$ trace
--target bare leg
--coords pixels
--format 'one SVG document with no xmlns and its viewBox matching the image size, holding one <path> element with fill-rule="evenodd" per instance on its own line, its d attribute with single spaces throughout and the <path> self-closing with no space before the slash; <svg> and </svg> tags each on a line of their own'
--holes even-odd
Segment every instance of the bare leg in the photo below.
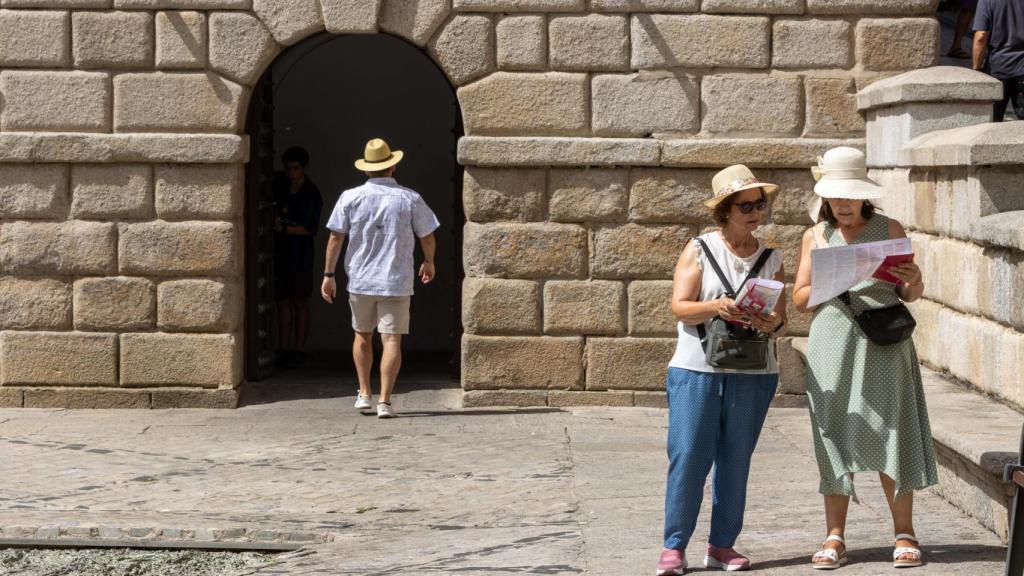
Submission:
<svg viewBox="0 0 1024 576">
<path fill-rule="evenodd" d="M 841 495 L 825 495 L 824 502 L 828 535 L 844 536 L 850 497 Z M 832 540 L 824 543 L 823 548 L 835 549 L 839 554 L 844 546 L 839 542 Z M 818 561 L 827 564 L 831 562 L 826 558 L 819 558 Z"/>
<path fill-rule="evenodd" d="M 292 314 L 292 300 L 278 300 L 277 305 L 279 344 L 279 348 L 285 350 L 289 350 L 293 349 Z"/>
<path fill-rule="evenodd" d="M 372 341 L 373 333 L 355 332 L 355 337 L 353 343 L 353 357 L 357 372 L 359 383 L 360 395 L 367 396 L 372 396 L 371 381 L 371 374 L 373 359 Z"/>
<path fill-rule="evenodd" d="M 294 349 L 300 351 L 305 350 L 309 329 L 310 321 L 309 306 L 308 299 L 297 299 L 293 301 L 294 309 L 295 335 L 295 342 Z"/>
<path fill-rule="evenodd" d="M 402 336 L 399 334 L 381 334 L 384 348 L 381 364 L 381 390 L 380 401 L 386 403 L 390 403 L 390 397 L 396 381 L 401 365 L 401 340 Z"/>
<path fill-rule="evenodd" d="M 894 524 L 894 530 L 896 534 L 904 533 L 914 535 L 913 518 L 913 491 L 895 498 L 895 481 L 890 477 L 882 473 L 878 474 L 890 508 Z M 906 539 L 897 541 L 896 546 L 917 546 L 916 542 Z M 899 556 L 899 560 L 910 560 L 915 558 L 909 554 Z"/>
</svg>

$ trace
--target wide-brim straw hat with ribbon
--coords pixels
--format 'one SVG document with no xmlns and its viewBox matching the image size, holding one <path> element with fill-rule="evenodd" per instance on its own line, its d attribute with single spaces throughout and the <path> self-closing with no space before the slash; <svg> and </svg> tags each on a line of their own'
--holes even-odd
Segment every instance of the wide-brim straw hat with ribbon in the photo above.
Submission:
<svg viewBox="0 0 1024 576">
<path fill-rule="evenodd" d="M 386 170 L 398 164 L 402 159 L 404 155 L 402 151 L 398 150 L 392 151 L 389 146 L 383 139 L 376 138 L 369 141 L 366 145 L 363 158 L 355 161 L 355 167 L 361 171 L 366 172 L 376 172 Z"/>
<path fill-rule="evenodd" d="M 836 198 L 858 200 L 872 200 L 880 198 L 884 195 L 884 188 L 876 182 L 868 178 L 868 171 L 866 157 L 862 151 L 848 147 L 839 147 L 828 150 L 823 156 L 818 158 L 818 165 L 812 168 L 812 172 L 817 182 L 814 189 L 816 196 L 809 207 L 809 213 L 812 219 L 816 221 L 824 198 Z"/>
<path fill-rule="evenodd" d="M 713 197 L 705 201 L 703 205 L 714 210 L 722 201 L 735 194 L 749 189 L 760 188 L 769 196 L 779 190 L 777 185 L 763 182 L 756 178 L 750 169 L 743 165 L 734 165 L 717 172 L 712 181 Z"/>
</svg>

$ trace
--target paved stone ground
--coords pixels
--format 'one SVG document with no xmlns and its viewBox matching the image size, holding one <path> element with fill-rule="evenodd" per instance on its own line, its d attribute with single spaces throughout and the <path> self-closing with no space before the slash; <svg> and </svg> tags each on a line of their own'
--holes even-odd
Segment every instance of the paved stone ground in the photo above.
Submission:
<svg viewBox="0 0 1024 576">
<path fill-rule="evenodd" d="M 460 411 L 460 391 L 432 386 L 398 395 L 395 404 L 402 418 L 386 421 L 352 411 L 353 387 L 323 376 L 285 390 L 274 382 L 248 395 L 249 405 L 236 411 L 112 411 L 0 410 L 0 451 L 4 464 L 0 519 L 3 537 L 52 534 L 165 536 L 173 539 L 250 538 L 265 540 L 325 541 L 255 574 L 484 574 L 507 573 L 620 575 L 650 574 L 659 552 L 665 469 L 664 443 L 667 421 L 664 411 L 633 408 L 585 408 L 564 412 L 545 409 Z M 737 546 L 754 558 L 758 571 L 772 575 L 811 573 L 806 562 L 822 536 L 823 518 L 805 409 L 774 409 L 770 415 L 754 462 L 746 528 Z M 917 499 L 918 530 L 929 565 L 911 572 L 915 575 L 1000 574 L 1004 549 L 995 536 L 928 491 Z M 858 478 L 863 504 L 852 506 L 848 536 L 852 561 L 842 574 L 891 574 L 888 512 L 876 478 Z M 709 517 L 705 512 L 688 555 L 698 561 Z"/>
</svg>

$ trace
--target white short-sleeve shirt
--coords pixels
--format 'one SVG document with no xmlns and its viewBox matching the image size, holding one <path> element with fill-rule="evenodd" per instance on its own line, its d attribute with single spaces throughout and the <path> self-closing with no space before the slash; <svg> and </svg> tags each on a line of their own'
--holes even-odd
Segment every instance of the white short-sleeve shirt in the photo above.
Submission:
<svg viewBox="0 0 1024 576">
<path fill-rule="evenodd" d="M 436 216 L 417 192 L 399 185 L 393 178 L 371 178 L 364 185 L 345 191 L 337 201 L 326 227 L 335 232 L 348 235 L 348 245 L 345 257 L 345 270 L 348 277 L 347 291 L 351 294 L 360 294 L 382 296 L 412 296 L 415 274 L 413 257 L 416 237 L 422 238 L 434 232 L 440 224 Z"/>
<path fill-rule="evenodd" d="M 684 324 L 680 321 L 677 326 L 678 336 L 676 351 L 669 366 L 701 372 L 736 373 L 778 373 L 778 368 L 774 339 L 769 339 L 768 364 L 764 370 L 736 370 L 719 368 L 708 365 L 705 361 L 705 352 L 701 344 L 697 327 Z M 741 258 L 732 253 L 726 246 L 719 233 L 715 231 L 700 236 L 705 242 L 732 288 L 738 291 L 747 275 L 766 248 L 759 240 L 759 249 L 747 258 Z M 708 261 L 708 256 L 695 240 L 698 257 L 698 264 L 702 271 L 702 280 L 699 301 L 709 301 L 717 299 L 725 295 L 726 289 Z M 784 256 L 780 250 L 774 250 L 765 263 L 757 277 L 773 279 L 781 268 Z M 709 328 L 710 319 L 705 324 L 705 330 Z"/>
</svg>

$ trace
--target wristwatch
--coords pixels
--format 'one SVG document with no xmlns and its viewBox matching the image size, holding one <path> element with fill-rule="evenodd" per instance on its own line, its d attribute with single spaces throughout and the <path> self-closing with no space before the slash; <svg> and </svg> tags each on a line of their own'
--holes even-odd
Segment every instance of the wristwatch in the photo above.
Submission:
<svg viewBox="0 0 1024 576">
<path fill-rule="evenodd" d="M 324 272 L 323 275 L 326 278 L 332 278 L 335 276 L 335 272 Z"/>
</svg>

